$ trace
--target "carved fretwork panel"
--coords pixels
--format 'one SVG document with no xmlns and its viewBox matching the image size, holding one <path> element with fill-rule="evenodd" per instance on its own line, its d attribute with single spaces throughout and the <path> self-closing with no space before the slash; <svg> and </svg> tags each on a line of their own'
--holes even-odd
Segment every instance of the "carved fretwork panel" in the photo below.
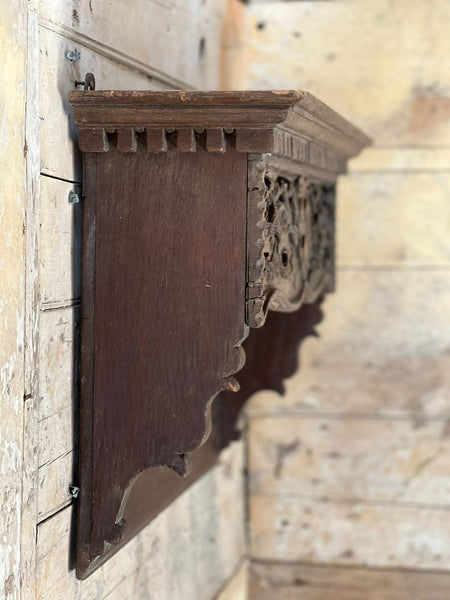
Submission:
<svg viewBox="0 0 450 600">
<path fill-rule="evenodd" d="M 334 287 L 334 188 L 337 175 L 345 171 L 346 161 L 368 144 L 368 138 L 308 93 L 294 91 L 252 92 L 127 92 L 90 90 L 69 95 L 84 157 L 80 470 L 77 534 L 77 576 L 83 579 L 100 566 L 178 494 L 213 464 L 219 449 L 232 436 L 240 405 L 257 386 L 274 385 L 293 368 L 296 342 L 312 329 L 302 325 L 317 317 L 317 311 L 298 311 Z M 212 438 L 210 405 L 217 394 L 240 389 L 234 376 L 245 364 L 241 346 L 250 328 L 261 327 L 269 310 L 275 311 L 266 332 L 262 329 L 249 345 L 249 372 L 243 377 L 244 389 L 230 408 L 216 409 Z M 273 367 L 270 378 L 259 376 L 262 345 Z M 292 313 L 285 322 L 283 312 Z"/>
<path fill-rule="evenodd" d="M 289 173 L 277 166 L 273 159 L 263 158 L 249 160 L 248 225 L 248 253 L 247 312 L 248 324 L 252 327 L 263 326 L 268 311 L 293 312 L 305 302 L 312 302 L 322 294 L 334 288 L 334 242 L 335 182 L 327 182 L 306 174 Z"/>
</svg>

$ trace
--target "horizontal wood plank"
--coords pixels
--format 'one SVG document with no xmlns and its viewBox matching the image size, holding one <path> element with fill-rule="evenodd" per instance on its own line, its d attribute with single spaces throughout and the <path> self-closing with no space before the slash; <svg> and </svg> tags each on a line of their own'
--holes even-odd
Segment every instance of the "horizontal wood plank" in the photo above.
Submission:
<svg viewBox="0 0 450 600">
<path fill-rule="evenodd" d="M 77 447 L 60 456 L 46 464 L 39 467 L 38 472 L 38 523 L 67 506 L 72 502 L 72 497 L 69 488 L 72 484 L 77 484 L 77 474 L 75 470 L 75 466 L 77 461 Z"/>
<path fill-rule="evenodd" d="M 450 268 L 450 244 L 448 238 L 450 227 L 450 206 L 448 200 L 450 193 L 450 159 L 448 163 L 448 172 L 434 172 L 384 173 L 381 178 L 378 172 L 351 174 L 339 179 L 337 191 L 338 196 L 337 227 L 339 232 L 337 248 L 338 265 L 347 266 L 421 267 L 428 266 Z"/>
<path fill-rule="evenodd" d="M 289 88 L 300 80 L 304 88 L 316 94 L 343 115 L 347 115 L 382 145 L 404 144 L 420 146 L 449 145 L 450 139 L 449 99 L 446 90 L 450 83 L 450 73 L 446 63 L 450 48 L 449 36 L 442 35 L 442 24 L 449 21 L 448 3 L 438 2 L 431 14 L 426 3 L 401 1 L 385 4 L 376 3 L 355 5 L 351 2 L 282 2 L 262 4 L 253 1 L 248 7 L 246 47 L 251 61 L 247 69 L 248 86 L 258 90 L 263 86 Z M 424 60 L 425 56 L 432 56 L 434 60 Z M 408 9 L 408 19 L 403 18 Z"/>
<path fill-rule="evenodd" d="M 68 306 L 80 300 L 81 242 L 81 225 L 82 197 L 81 186 L 48 177 L 41 177 L 41 223 L 40 246 L 40 274 L 41 308 L 45 309 L 57 305 Z M 78 202 L 69 202 L 69 196 L 71 192 L 78 195 Z"/>
<path fill-rule="evenodd" d="M 65 410 L 74 408 L 78 401 L 79 333 L 80 306 L 64 308 L 59 310 L 43 311 L 40 316 L 40 340 L 39 349 L 41 365 L 39 387 L 39 420 L 43 421 L 57 414 L 61 414 Z M 54 436 L 58 438 L 58 430 L 67 428 L 62 421 L 55 421 Z"/>
<path fill-rule="evenodd" d="M 74 448 L 77 433 L 75 429 L 74 407 L 69 406 L 39 422 L 39 467 L 47 465 L 59 458 L 64 456 Z"/>
<path fill-rule="evenodd" d="M 69 486 L 77 481 L 77 475 L 75 471 L 77 459 L 76 411 L 78 400 L 79 336 L 79 307 L 70 307 L 58 310 L 46 310 L 40 313 L 40 338 L 39 351 L 41 367 L 40 371 L 38 412 L 40 421 L 39 428 L 38 511 L 38 521 L 45 519 L 71 502 Z"/>
<path fill-rule="evenodd" d="M 447 350 L 450 337 L 450 322 L 448 318 L 450 303 L 450 271 L 446 270 L 353 269 L 337 271 L 337 293 L 327 297 L 322 307 L 326 318 L 317 328 L 320 338 L 309 338 L 302 346 L 300 357 L 301 369 L 285 383 L 286 392 L 283 398 L 274 393 L 262 392 L 253 397 L 248 407 L 249 416 L 265 415 L 298 414 L 409 415 L 419 418 L 428 415 L 450 415 L 450 355 Z"/>
<path fill-rule="evenodd" d="M 251 600 L 287 599 L 304 600 L 312 599 L 353 600 L 411 600 L 444 600 L 450 587 L 450 575 L 443 572 L 433 572 L 406 570 L 395 571 L 391 570 L 332 567 L 325 567 L 306 564 L 270 563 L 253 562 L 251 566 Z"/>
<path fill-rule="evenodd" d="M 351 419 L 299 418 L 290 416 L 276 419 L 250 419 L 248 432 L 249 442 L 249 466 L 250 488 L 252 493 L 284 495 L 293 494 L 326 497 L 332 500 L 346 500 L 353 499 L 446 506 L 450 507 L 450 479 L 448 475 L 448 457 L 450 453 L 450 420 Z"/>
<path fill-rule="evenodd" d="M 305 588 L 292 586 L 276 588 L 260 586 L 257 582 L 252 582 L 250 588 L 250 600 L 411 600 L 411 595 L 406 593 L 391 592 L 384 590 L 371 590 L 357 591 L 350 589 L 322 588 Z M 429 596 L 414 596 L 414 600 L 429 600 Z"/>
<path fill-rule="evenodd" d="M 292 587 L 266 588 L 253 581 L 250 587 L 250 600 L 411 600 L 411 596 L 397 593 L 393 594 L 385 591 L 368 591 L 343 590 L 332 588 L 306 588 Z M 419 598 L 414 597 L 414 600 L 420 600 Z"/>
<path fill-rule="evenodd" d="M 400 173 L 407 174 L 412 173 L 449 172 L 450 168 L 450 149 L 447 147 L 428 147 L 400 146 L 382 147 L 376 146 L 363 150 L 363 152 L 349 162 L 349 174 L 378 172 L 379 173 Z"/>
<path fill-rule="evenodd" d="M 246 409 L 249 416 L 258 417 L 277 416 L 281 418 L 285 415 L 302 416 L 312 415 L 323 416 L 365 416 L 369 418 L 398 418 L 410 417 L 420 422 L 428 417 L 450 417 L 450 356 L 444 352 L 441 356 L 426 356 L 400 357 L 378 364 L 359 364 L 355 354 L 355 361 L 342 365 L 327 365 L 325 377 L 319 364 L 309 369 L 304 368 L 290 380 L 285 381 L 286 393 L 282 398 L 274 392 L 260 392 L 251 399 Z M 316 345 L 316 340 L 308 340 L 304 346 Z M 304 350 L 301 355 L 302 367 L 307 356 Z M 323 343 L 327 343 L 324 336 Z"/>
<path fill-rule="evenodd" d="M 319 497 L 311 498 L 287 496 L 250 495 L 251 546 L 252 556 L 258 560 L 271 561 L 299 561 L 326 564 L 383 567 L 396 567 L 445 570 L 450 568 L 450 550 L 448 542 L 450 534 L 450 510 L 381 503 L 328 502 Z"/>
</svg>

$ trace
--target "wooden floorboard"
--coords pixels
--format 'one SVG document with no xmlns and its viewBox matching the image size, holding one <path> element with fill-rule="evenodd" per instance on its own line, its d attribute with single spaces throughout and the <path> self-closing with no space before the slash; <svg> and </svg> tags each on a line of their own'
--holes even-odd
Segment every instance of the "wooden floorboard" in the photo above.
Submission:
<svg viewBox="0 0 450 600">
<path fill-rule="evenodd" d="M 424 571 L 330 567 L 301 564 L 255 562 L 251 564 L 250 600 L 413 600 L 446 600 L 450 598 L 450 573 Z"/>
</svg>

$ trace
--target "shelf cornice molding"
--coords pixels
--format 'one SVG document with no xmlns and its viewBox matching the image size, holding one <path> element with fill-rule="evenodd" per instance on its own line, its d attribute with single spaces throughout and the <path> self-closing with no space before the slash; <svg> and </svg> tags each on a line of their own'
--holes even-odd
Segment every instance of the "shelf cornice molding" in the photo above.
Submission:
<svg viewBox="0 0 450 600">
<path fill-rule="evenodd" d="M 309 164 L 317 162 L 320 149 L 325 157 L 334 157 L 334 161 L 326 158 L 319 159 L 320 164 L 338 174 L 345 168 L 345 160 L 358 154 L 371 140 L 338 114 L 309 93 L 300 91 L 222 92 L 173 91 L 167 92 L 138 91 L 92 91 L 86 92 L 71 92 L 69 98 L 73 106 L 74 118 L 80 130 L 80 149 L 84 152 L 106 152 L 114 143 L 122 152 L 136 152 L 139 138 L 149 152 L 165 152 L 172 148 L 182 152 L 194 152 L 198 150 L 221 152 L 231 149 L 247 153 L 271 153 Z"/>
</svg>

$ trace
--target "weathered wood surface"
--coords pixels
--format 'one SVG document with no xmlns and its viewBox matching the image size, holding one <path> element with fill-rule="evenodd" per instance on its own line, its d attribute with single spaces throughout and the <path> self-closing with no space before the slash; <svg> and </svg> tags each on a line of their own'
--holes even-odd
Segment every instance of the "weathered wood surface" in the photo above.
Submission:
<svg viewBox="0 0 450 600">
<path fill-rule="evenodd" d="M 29 323 L 30 311 L 25 312 L 26 274 L 25 246 L 26 234 L 27 187 L 31 182 L 25 159 L 26 151 L 26 116 L 25 111 L 26 89 L 24 85 L 26 74 L 27 32 L 27 2 L 16 0 L 2 7 L 2 16 L 0 24 L 0 47 L 3 58 L 0 69 L 1 78 L 4 83 L 0 90 L 0 104 L 2 112 L 0 129 L 2 142 L 1 154 L 2 166 L 2 176 L 0 196 L 0 329 L 1 333 L 0 354 L 0 467 L 1 482 L 0 503 L 0 596 L 8 600 L 15 600 L 20 598 L 21 541 L 27 538 L 21 534 L 22 494 L 22 475 L 25 479 L 27 499 L 29 492 L 27 467 L 23 463 L 24 456 L 23 441 L 24 411 L 28 410 L 24 398 L 25 386 L 29 384 L 30 373 L 24 374 L 25 342 L 31 339 L 31 335 L 25 338 L 24 325 Z M 29 365 L 30 355 L 28 348 L 26 360 Z M 29 141 L 34 147 L 34 139 Z"/>
<path fill-rule="evenodd" d="M 94 72 L 98 86 L 120 89 L 164 89 L 167 85 L 155 79 L 149 79 L 146 75 L 121 65 L 102 54 L 102 47 L 90 48 L 77 41 L 69 40 L 64 35 L 41 26 L 39 31 L 40 49 L 40 100 L 41 170 L 44 174 L 70 181 L 82 183 L 82 169 L 81 154 L 78 148 L 78 131 L 73 121 L 72 109 L 68 100 L 69 92 L 75 89 L 75 81 L 82 81 L 86 72 Z M 80 59 L 74 63 L 65 58 L 68 51 L 79 51 Z"/>
<path fill-rule="evenodd" d="M 320 377 L 320 363 L 315 370 L 306 368 L 302 378 L 297 372 L 286 384 L 288 392 L 283 399 L 282 406 L 274 394 L 265 393 L 257 394 L 248 405 L 247 415 L 257 417 L 282 416 L 305 417 L 315 415 L 320 418 L 350 417 L 385 418 L 407 418 L 418 424 L 434 417 L 450 418 L 450 357 L 445 354 L 436 357 L 418 356 L 411 358 L 397 357 L 378 364 L 350 364 L 343 375 L 342 364 L 332 365 L 326 363 L 327 378 Z M 315 352 L 315 341 L 310 340 L 302 354 L 302 364 L 309 365 L 308 351 Z M 360 379 L 366 384 L 363 388 Z"/>
<path fill-rule="evenodd" d="M 282 381 L 293 373 L 297 366 L 297 349 L 306 337 L 314 334 L 314 327 L 323 318 L 319 306 L 306 304 L 298 311 L 292 314 L 270 313 L 264 327 L 253 331 L 243 344 L 247 357 L 243 370 L 239 372 L 240 391 L 236 392 L 223 392 L 214 400 L 212 415 L 212 439 L 199 450 L 191 455 L 191 472 L 183 479 L 165 468 L 153 469 L 142 474 L 139 480 L 139 486 L 158 490 L 158 494 L 152 493 L 141 509 L 150 517 L 155 516 L 216 462 L 218 453 L 239 435 L 238 421 L 241 410 L 248 398 L 256 391 L 263 389 L 283 390 Z M 74 432 L 72 423 L 76 415 L 67 411 L 76 402 L 79 358 L 77 351 L 79 342 L 79 307 L 56 310 L 46 310 L 41 316 L 40 344 L 41 352 L 41 373 L 40 420 L 45 421 L 50 418 L 57 436 L 57 444 L 52 444 L 48 433 L 43 441 L 48 447 L 45 463 L 40 462 L 39 473 L 39 520 L 43 520 L 71 502 L 69 486 L 77 481 L 77 436 L 67 435 L 65 419 L 69 419 L 70 432 Z"/>
<path fill-rule="evenodd" d="M 249 583 L 248 578 L 249 566 L 248 561 L 244 559 L 238 569 L 224 587 L 215 599 L 216 600 L 248 600 L 248 587 Z"/>
<path fill-rule="evenodd" d="M 54 416 L 67 409 L 75 407 L 78 403 L 79 369 L 79 349 L 80 307 L 76 306 L 54 310 L 46 310 L 41 313 L 40 322 L 40 360 L 42 367 L 40 375 L 39 420 L 43 421 Z"/>
<path fill-rule="evenodd" d="M 287 564 L 256 562 L 251 564 L 250 577 L 250 600 L 411 600 L 442 600 L 447 597 L 450 586 L 450 575 L 442 572 L 420 572 L 411 570 L 395 571 L 389 570 L 314 566 L 309 564 Z"/>
<path fill-rule="evenodd" d="M 122 64 L 145 73 L 150 77 L 163 80 L 171 89 L 185 89 L 191 87 L 202 89 L 218 89 L 220 76 L 221 40 L 223 21 L 226 5 L 226 0 L 216 0 L 212 3 L 206 3 L 201 0 L 171 0 L 163 2 L 156 0 L 134 0 L 112 7 L 107 0 L 96 0 L 95 4 L 86 2 L 61 2 L 53 0 L 41 0 L 40 9 L 41 24 L 50 27 L 80 44 L 87 44 L 101 48 L 103 53 L 110 56 L 118 66 Z"/>
<path fill-rule="evenodd" d="M 347 2 L 328 6 L 320 2 L 303 6 L 250 7 L 250 50 L 254 62 L 249 71 L 251 88 L 263 85 L 290 86 L 312 73 L 310 60 L 326 78 L 320 82 L 314 76 L 314 89 L 334 101 L 360 124 L 366 123 L 379 144 L 349 162 L 350 174 L 338 182 L 337 293 L 325 302 L 326 320 L 319 328 L 321 339 L 309 339 L 301 349 L 302 370 L 286 382 L 283 399 L 272 393 L 258 393 L 247 412 L 250 417 L 250 477 L 254 493 L 250 522 L 258 531 L 257 550 L 268 560 L 294 560 L 440 569 L 449 569 L 448 534 L 447 420 L 450 415 L 450 358 L 448 354 L 450 293 L 448 271 L 448 155 L 444 143 L 448 139 L 447 98 L 431 82 L 440 68 L 439 81 L 448 77 L 437 64 L 423 66 L 419 76 L 414 64 L 421 59 L 405 45 L 388 66 L 399 74 L 396 85 L 386 85 L 386 57 L 400 36 L 429 45 L 442 58 L 448 54 L 448 40 L 439 35 L 439 22 L 449 12 L 441 5 L 428 22 L 430 27 L 418 29 L 424 7 L 416 6 L 407 24 L 398 14 L 407 3 L 401 2 L 364 11 L 363 24 L 377 33 L 367 45 L 360 19 Z M 261 598 L 340 598 L 333 586 L 317 589 L 293 585 L 292 579 L 261 591 Z M 422 589 L 408 572 L 414 591 L 394 589 L 393 598 L 446 597 L 448 588 L 446 581 L 433 593 L 433 583 L 426 581 Z M 353 30 L 361 53 L 350 58 L 341 32 Z M 355 86 L 356 81 L 365 81 L 369 51 L 374 85 Z M 343 591 L 343 598 L 369 598 L 368 589 Z M 287 62 L 280 64 L 272 50 L 282 41 Z M 304 51 L 308 55 L 308 73 L 297 61 Z M 373 597 L 385 599 L 390 593 L 388 584 Z M 381 51 L 371 54 L 370 44 L 381 45 Z M 260 533 L 272 519 L 271 533 Z M 344 502 L 358 497 L 361 503 Z M 341 548 L 333 532 L 341 537 Z M 318 35 L 325 42 L 317 46 Z M 352 568 L 349 577 L 358 577 Z M 336 22 L 343 24 L 335 33 Z M 383 88 L 383 99 L 376 90 Z"/>
<path fill-rule="evenodd" d="M 248 410 L 250 415 L 288 414 L 357 415 L 409 416 L 419 419 L 428 416 L 450 416 L 450 358 L 447 351 L 450 334 L 450 324 L 447 316 L 450 303 L 450 279 L 445 269 L 355 269 L 338 270 L 339 287 L 346 290 L 345 295 L 334 294 L 329 296 L 325 308 L 328 320 L 319 328 L 320 339 L 308 339 L 302 350 L 302 372 L 294 375 L 286 384 L 286 393 L 281 404 L 272 393 L 254 396 Z"/>
<path fill-rule="evenodd" d="M 300 561 L 322 564 L 351 565 L 398 568 L 437 569 L 446 569 L 450 559 L 448 540 L 450 535 L 450 510 L 448 506 L 440 507 L 436 505 L 423 506 L 419 504 L 388 502 L 369 502 L 335 501 L 318 496 L 284 495 L 255 495 L 250 498 L 250 507 L 252 556 L 256 559 L 291 562 Z"/>
<path fill-rule="evenodd" d="M 41 300 L 41 306 L 43 310 L 71 306 L 80 302 L 81 266 L 81 186 L 44 176 L 41 181 L 41 234 L 40 254 L 41 274 L 40 280 Z M 75 192 L 79 198 L 79 203 L 69 203 L 69 192 Z"/>
<path fill-rule="evenodd" d="M 27 21 L 27 34 L 25 132 L 26 186 L 25 243 L 26 249 L 25 272 L 24 373 L 24 388 L 23 455 L 21 518 L 20 595 L 21 600 L 35 600 L 34 591 L 36 547 L 36 530 L 38 474 L 38 449 L 39 443 L 38 430 L 39 378 L 39 331 L 40 319 L 39 290 L 40 196 L 39 87 L 39 72 L 36 66 L 39 60 L 38 22 L 36 1 L 28 2 Z"/>
<path fill-rule="evenodd" d="M 337 228 L 347 234 L 339 236 L 337 251 L 339 263 L 345 267 L 387 268 L 402 267 L 415 268 L 448 268 L 450 264 L 450 245 L 447 240 L 450 227 L 450 209 L 448 201 L 450 193 L 450 173 L 442 170 L 442 162 L 447 154 L 439 152 L 435 155 L 436 163 L 433 169 L 432 156 L 428 153 L 429 171 L 418 170 L 415 164 L 399 173 L 394 169 L 380 174 L 379 170 L 389 158 L 377 157 L 377 152 L 372 152 L 374 172 L 370 172 L 367 166 L 356 164 L 357 171 L 338 181 L 339 207 L 337 217 Z M 393 228 L 392 223 L 398 223 L 399 227 Z M 404 160 L 408 162 L 408 152 Z M 423 163 L 426 168 L 426 156 Z M 446 157 L 449 166 L 450 157 Z M 425 153 L 419 152 L 419 157 Z"/>
<path fill-rule="evenodd" d="M 254 494 L 271 495 L 294 495 L 327 498 L 333 501 L 361 500 L 445 506 L 449 507 L 450 481 L 448 474 L 448 460 L 450 449 L 450 419 L 409 419 L 325 418 L 301 418 L 290 415 L 277 418 L 275 427 L 271 427 L 273 420 L 251 418 L 248 425 L 250 492 Z"/>
<path fill-rule="evenodd" d="M 85 581 L 78 581 L 71 567 L 73 558 L 73 512 L 71 507 L 59 512 L 39 525 L 37 540 L 37 582 L 36 597 L 40 600 L 70 598 L 76 600 L 118 600 L 124 597 L 181 600 L 188 598 L 211 600 L 236 569 L 244 552 L 244 529 L 233 525 L 244 521 L 243 445 L 239 441 L 222 453 L 219 463 L 168 508 L 121 551 Z"/>
<path fill-rule="evenodd" d="M 301 560 L 322 563 L 429 569 L 447 569 L 450 562 L 448 551 L 450 505 L 448 501 L 448 420 L 450 416 L 448 334 L 446 315 L 450 303 L 448 274 L 439 270 L 365 271 L 338 270 L 339 284 L 347 293 L 331 295 L 324 306 L 327 317 L 319 327 L 320 339 L 310 338 L 301 348 L 302 370 L 285 383 L 286 392 L 282 399 L 273 393 L 260 393 L 253 398 L 249 409 L 250 429 L 257 436 L 250 443 L 250 478 L 255 490 L 250 505 L 250 520 L 253 533 L 253 552 L 268 560 Z M 429 296 L 435 299 L 430 308 Z"/>
<path fill-rule="evenodd" d="M 413 8 L 408 0 L 396 0 L 392 3 L 383 0 L 368 7 L 361 3 L 356 6 L 351 2 L 314 2 L 302 3 L 278 2 L 271 4 L 249 3 L 247 14 L 247 38 L 243 51 L 248 54 L 246 87 L 252 89 L 265 87 L 283 89 L 300 84 L 364 128 L 382 146 L 399 146 L 412 145 L 417 147 L 446 146 L 450 143 L 450 101 L 447 90 L 450 83 L 450 73 L 446 63 L 450 48 L 449 38 L 443 32 L 443 23 L 448 24 L 450 17 L 448 2 L 438 1 L 431 15 L 425 3 L 415 3 Z M 408 20 L 403 19 L 407 9 Z M 432 54 L 433 60 L 425 59 Z"/>
</svg>

